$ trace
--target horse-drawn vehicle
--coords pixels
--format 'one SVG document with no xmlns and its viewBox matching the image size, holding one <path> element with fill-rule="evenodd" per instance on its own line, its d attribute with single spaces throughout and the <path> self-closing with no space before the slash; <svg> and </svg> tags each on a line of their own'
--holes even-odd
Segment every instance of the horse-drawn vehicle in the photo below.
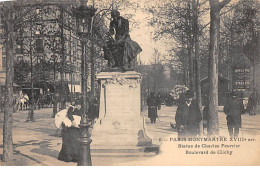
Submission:
<svg viewBox="0 0 260 169">
<path fill-rule="evenodd" d="M 18 85 L 14 83 L 13 84 L 13 108 L 14 112 L 17 112 L 19 107 L 19 103 L 18 105 L 20 97 L 19 96 L 19 92 L 21 91 L 21 87 Z M 4 93 L 5 87 L 4 85 L 0 85 L 2 93 L 0 101 L 1 101 L 1 108 L 0 112 L 4 112 L 4 103 L 5 97 Z"/>
</svg>

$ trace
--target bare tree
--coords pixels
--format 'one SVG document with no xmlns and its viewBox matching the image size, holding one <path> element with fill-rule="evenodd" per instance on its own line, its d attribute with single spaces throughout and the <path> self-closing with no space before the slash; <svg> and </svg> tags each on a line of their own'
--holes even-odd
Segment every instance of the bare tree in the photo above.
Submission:
<svg viewBox="0 0 260 169">
<path fill-rule="evenodd" d="M 14 46 L 15 41 L 14 38 L 14 33 L 13 6 L 13 2 L 6 2 L 4 9 L 3 7 L 5 17 L 7 17 L 4 19 L 5 35 L 6 57 L 6 74 L 5 93 L 5 97 L 4 116 L 3 137 L 3 159 L 7 164 L 8 165 L 12 164 L 13 160 L 13 138 L 12 134 L 13 120 L 13 89 L 14 69 L 13 64 L 14 66 L 14 59 L 15 55 Z"/>
<path fill-rule="evenodd" d="M 209 68 L 208 72 L 209 84 L 209 114 L 208 135 L 211 136 L 217 136 L 219 133 L 218 109 L 218 67 L 219 47 L 219 40 L 220 36 L 219 32 L 220 26 L 220 12 L 223 7 L 228 4 L 231 0 L 224 0 L 220 3 L 219 0 L 210 0 L 210 41 L 209 62 Z"/>
<path fill-rule="evenodd" d="M 200 73 L 200 59 L 199 54 L 200 50 L 199 41 L 199 31 L 198 14 L 198 10 L 199 0 L 193 0 L 193 4 L 194 20 L 194 26 L 193 30 L 194 36 L 195 58 L 195 85 L 196 97 L 196 101 L 199 106 L 201 115 L 203 116 L 201 109 L 202 104 L 201 91 Z M 203 132 L 203 119 L 200 124 L 200 133 L 202 136 Z"/>
</svg>

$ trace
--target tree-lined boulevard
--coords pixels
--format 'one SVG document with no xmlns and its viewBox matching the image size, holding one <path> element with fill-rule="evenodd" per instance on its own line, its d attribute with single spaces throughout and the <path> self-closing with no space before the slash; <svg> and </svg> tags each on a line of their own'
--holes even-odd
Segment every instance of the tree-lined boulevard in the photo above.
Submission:
<svg viewBox="0 0 260 169">
<path fill-rule="evenodd" d="M 171 135 L 178 137 L 193 133 L 194 137 L 203 138 L 231 137 L 257 136 L 259 128 L 260 80 L 260 33 L 259 28 L 260 2 L 256 0 L 168 0 L 161 2 L 145 0 L 141 2 L 129 0 L 98 0 L 44 1 L 21 0 L 15 1 L 0 2 L 0 114 L 2 138 L 0 140 L 2 165 L 75 165 L 75 163 L 63 163 L 57 159 L 59 152 L 64 158 L 59 160 L 77 161 L 78 165 L 92 165 L 91 156 L 93 160 L 93 165 L 119 165 L 129 161 L 148 159 L 164 149 L 162 145 L 167 137 Z M 62 132 L 54 127 L 55 115 L 68 107 L 71 103 L 74 107 L 67 111 L 61 124 Z M 74 158 L 67 143 L 73 137 L 80 147 Z M 163 47 L 158 46 L 147 48 L 147 42 L 137 42 L 138 36 L 151 38 L 149 44 L 160 43 Z M 111 148 L 110 153 L 100 151 L 90 146 L 98 147 L 100 143 Z M 117 142 L 120 146 L 131 145 L 129 149 L 115 149 Z M 119 151 L 127 151 L 122 156 L 127 158 L 119 158 Z M 149 58 L 150 62 L 145 64 L 142 62 L 143 58 Z M 78 125 L 75 121 L 74 116 L 80 118 Z M 105 158 L 108 154 L 112 157 L 112 161 Z M 140 13 L 144 18 L 137 20 Z M 134 34 L 137 29 L 141 34 Z M 223 105 L 227 108 L 224 114 Z M 66 118 L 70 118 L 68 123 L 65 122 Z M 151 51 L 152 55 L 145 55 Z M 58 134 L 62 133 L 62 139 Z M 144 147 L 139 149 L 140 144 Z"/>
</svg>

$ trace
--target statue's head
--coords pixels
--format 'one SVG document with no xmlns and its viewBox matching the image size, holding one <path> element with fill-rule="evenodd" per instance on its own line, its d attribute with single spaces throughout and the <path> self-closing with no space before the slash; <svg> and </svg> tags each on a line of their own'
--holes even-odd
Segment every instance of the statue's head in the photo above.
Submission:
<svg viewBox="0 0 260 169">
<path fill-rule="evenodd" d="M 112 10 L 111 12 L 111 16 L 113 19 L 117 19 L 120 15 L 120 12 L 117 10 Z"/>
</svg>

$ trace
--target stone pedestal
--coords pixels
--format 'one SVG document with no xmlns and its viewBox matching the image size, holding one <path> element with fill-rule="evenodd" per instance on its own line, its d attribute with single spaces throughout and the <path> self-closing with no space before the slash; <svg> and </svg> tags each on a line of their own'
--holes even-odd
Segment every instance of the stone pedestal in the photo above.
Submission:
<svg viewBox="0 0 260 169">
<path fill-rule="evenodd" d="M 146 135 L 145 128 L 145 119 L 140 114 L 140 101 L 141 97 L 140 86 L 140 82 L 141 78 L 140 74 L 134 71 L 128 71 L 124 73 L 118 72 L 102 72 L 96 75 L 97 80 L 98 79 L 100 87 L 100 102 L 99 119 L 97 119 L 92 131 L 91 136 L 92 141 L 91 148 L 102 147 L 112 147 L 116 148 L 120 147 L 143 146 L 150 146 L 152 142 L 150 138 Z"/>
</svg>

